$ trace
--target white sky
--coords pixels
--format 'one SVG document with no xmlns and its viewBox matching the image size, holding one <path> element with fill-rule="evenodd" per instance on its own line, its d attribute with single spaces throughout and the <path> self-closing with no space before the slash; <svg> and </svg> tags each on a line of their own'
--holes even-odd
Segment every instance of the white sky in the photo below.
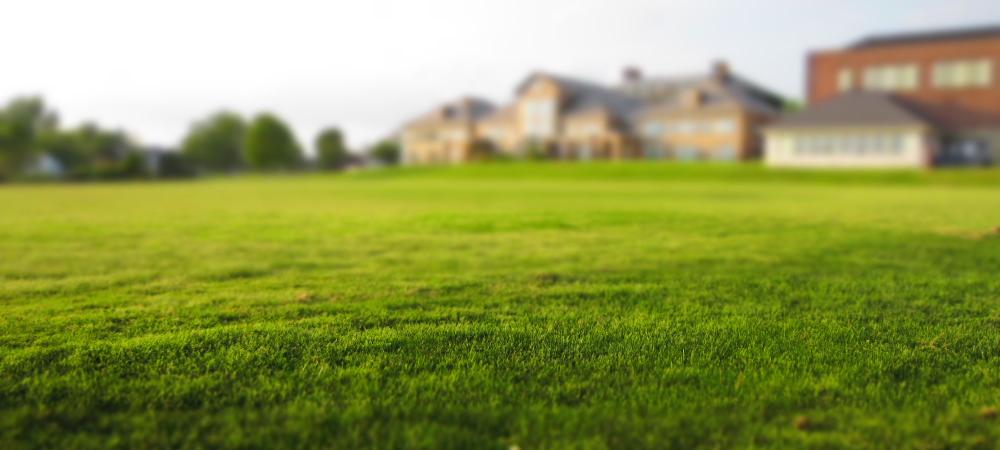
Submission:
<svg viewBox="0 0 1000 450">
<path fill-rule="evenodd" d="M 294 127 L 300 141 L 310 147 L 320 127 L 340 125 L 352 145 L 364 145 L 392 131 L 406 119 L 462 94 L 476 94 L 501 103 L 509 99 L 516 83 L 532 70 L 541 69 L 608 83 L 617 81 L 623 65 L 638 65 L 647 74 L 703 73 L 714 59 L 726 59 L 735 71 L 790 97 L 802 98 L 805 54 L 808 50 L 841 46 L 867 33 L 1000 23 L 1000 5 L 994 0 L 495 0 L 367 0 L 363 1 L 251 0 L 0 0 L 0 101 L 22 94 L 42 94 L 69 126 L 90 119 L 109 127 L 124 128 L 144 144 L 176 145 L 193 121 L 224 107 L 247 115 L 266 110 L 280 114 Z"/>
</svg>

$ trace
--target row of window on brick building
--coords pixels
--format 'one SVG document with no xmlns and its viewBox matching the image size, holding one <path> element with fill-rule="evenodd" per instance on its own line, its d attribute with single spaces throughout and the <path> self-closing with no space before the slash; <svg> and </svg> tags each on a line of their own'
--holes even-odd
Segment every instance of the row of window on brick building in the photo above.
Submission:
<svg viewBox="0 0 1000 450">
<path fill-rule="evenodd" d="M 886 64 L 867 67 L 860 71 L 850 68 L 844 68 L 839 71 L 837 80 L 838 88 L 841 92 L 849 91 L 859 87 L 869 90 L 904 91 L 918 89 L 921 84 L 920 66 L 915 63 L 905 63 L 901 64 Z M 986 59 L 970 59 L 968 60 L 959 60 L 941 61 L 934 64 L 930 72 L 931 86 L 942 89 L 952 89 L 982 87 L 989 87 L 993 80 L 993 61 Z"/>
</svg>

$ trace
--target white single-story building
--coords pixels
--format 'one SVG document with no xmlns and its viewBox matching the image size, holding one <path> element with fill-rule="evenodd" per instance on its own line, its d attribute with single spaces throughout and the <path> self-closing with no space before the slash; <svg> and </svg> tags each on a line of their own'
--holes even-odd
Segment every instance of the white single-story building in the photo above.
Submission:
<svg viewBox="0 0 1000 450">
<path fill-rule="evenodd" d="M 791 114 L 764 129 L 766 165 L 778 167 L 815 167 L 830 168 L 841 167 L 864 168 L 919 168 L 932 166 L 937 159 L 940 147 L 941 137 L 938 127 L 900 99 L 888 93 L 870 92 L 853 92 L 810 107 L 805 110 Z"/>
</svg>

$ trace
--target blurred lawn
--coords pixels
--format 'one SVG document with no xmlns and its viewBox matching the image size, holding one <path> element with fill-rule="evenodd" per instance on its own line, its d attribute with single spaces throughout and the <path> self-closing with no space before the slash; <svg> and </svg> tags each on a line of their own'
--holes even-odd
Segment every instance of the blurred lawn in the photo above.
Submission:
<svg viewBox="0 0 1000 450">
<path fill-rule="evenodd" d="M 773 172 L 756 165 L 588 164 L 526 164 L 397 170 L 341 175 L 251 177 L 171 183 L 0 186 L 0 448 L 509 448 L 998 448 L 1000 419 L 989 416 L 1000 404 L 1000 187 L 1000 170 L 921 172 Z"/>
</svg>

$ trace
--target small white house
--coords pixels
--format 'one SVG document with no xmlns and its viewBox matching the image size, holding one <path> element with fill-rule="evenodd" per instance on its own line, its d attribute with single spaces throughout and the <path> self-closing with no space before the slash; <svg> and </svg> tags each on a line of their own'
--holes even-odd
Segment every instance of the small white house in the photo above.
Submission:
<svg viewBox="0 0 1000 450">
<path fill-rule="evenodd" d="M 789 115 L 765 129 L 765 163 L 775 167 L 858 168 L 923 168 L 933 165 L 938 151 L 940 138 L 936 127 L 909 107 L 901 100 L 885 93 L 858 92 L 847 94 L 813 106 L 803 111 Z"/>
</svg>

